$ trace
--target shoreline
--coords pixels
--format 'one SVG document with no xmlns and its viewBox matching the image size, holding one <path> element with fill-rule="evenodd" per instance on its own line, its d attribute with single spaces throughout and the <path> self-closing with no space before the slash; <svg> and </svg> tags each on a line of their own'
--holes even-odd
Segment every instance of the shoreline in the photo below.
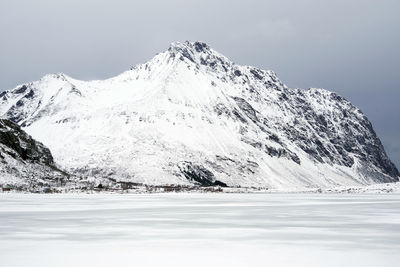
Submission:
<svg viewBox="0 0 400 267">
<path fill-rule="evenodd" d="M 25 194 L 58 194 L 62 195 L 67 194 L 188 194 L 205 194 L 209 193 L 224 194 L 256 194 L 260 193 L 265 194 L 273 194 L 277 193 L 286 194 L 359 194 L 366 193 L 381 194 L 400 193 L 400 182 L 396 182 L 394 183 L 386 183 L 361 186 L 343 186 L 328 188 L 315 188 L 289 189 L 285 190 L 264 188 L 248 187 L 222 187 L 218 186 L 210 187 L 197 187 L 169 185 L 161 186 L 155 186 L 143 185 L 128 189 L 112 188 L 96 188 L 92 189 L 70 188 L 64 188 L 60 187 L 52 188 L 42 188 L 30 190 L 25 190 L 9 188 L 5 189 L 0 187 L 0 194 L 16 193 Z"/>
</svg>

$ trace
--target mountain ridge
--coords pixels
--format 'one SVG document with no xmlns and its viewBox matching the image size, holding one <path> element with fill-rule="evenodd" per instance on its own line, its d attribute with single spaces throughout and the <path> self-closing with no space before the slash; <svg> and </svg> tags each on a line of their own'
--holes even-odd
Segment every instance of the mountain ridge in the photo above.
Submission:
<svg viewBox="0 0 400 267">
<path fill-rule="evenodd" d="M 172 43 L 169 48 L 146 63 L 140 64 L 121 74 L 107 80 L 80 81 L 63 74 L 46 75 L 39 81 L 25 84 L 0 95 L 0 115 L 19 124 L 36 138 L 54 150 L 56 160 L 69 171 L 95 179 L 117 179 L 152 184 L 166 184 L 219 183 L 231 186 L 264 186 L 273 188 L 351 185 L 398 181 L 398 170 L 388 158 L 380 141 L 367 118 L 360 110 L 338 94 L 322 89 L 291 89 L 282 83 L 274 72 L 262 70 L 254 67 L 237 65 L 204 43 L 198 42 Z M 73 144 L 78 144 L 78 151 L 74 151 Z"/>
</svg>

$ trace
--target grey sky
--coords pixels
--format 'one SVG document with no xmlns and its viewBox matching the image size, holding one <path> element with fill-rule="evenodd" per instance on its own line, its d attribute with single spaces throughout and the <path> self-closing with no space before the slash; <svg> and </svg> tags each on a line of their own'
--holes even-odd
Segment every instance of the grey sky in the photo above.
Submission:
<svg viewBox="0 0 400 267">
<path fill-rule="evenodd" d="M 201 1 L 179 0 L 166 1 L 80 0 L 0 0 L 0 90 L 10 89 L 21 83 L 38 79 L 46 73 L 64 72 L 77 79 L 101 79 L 111 77 L 138 63 L 145 62 L 155 54 L 165 50 L 171 42 L 188 40 L 205 42 L 237 63 L 274 70 L 289 87 L 322 87 L 339 93 L 361 108 L 371 120 L 387 151 L 396 165 L 400 167 L 400 65 L 400 15 L 400 1 L 394 0 L 265 0 L 227 1 L 205 0 Z"/>
</svg>

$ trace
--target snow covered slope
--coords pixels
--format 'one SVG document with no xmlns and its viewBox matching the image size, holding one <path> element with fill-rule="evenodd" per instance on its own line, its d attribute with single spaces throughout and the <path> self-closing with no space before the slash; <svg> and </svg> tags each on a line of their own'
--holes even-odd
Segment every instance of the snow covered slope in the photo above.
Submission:
<svg viewBox="0 0 400 267">
<path fill-rule="evenodd" d="M 235 64 L 202 42 L 173 43 L 167 51 L 157 55 L 147 63 L 136 66 L 116 77 L 100 81 L 80 81 L 61 74 L 47 75 L 38 81 L 21 85 L 0 95 L 0 115 L 21 125 L 27 132 L 50 148 L 57 163 L 70 172 L 90 178 L 104 178 L 113 181 L 129 181 L 148 184 L 189 184 L 268 187 L 276 189 L 320 187 L 325 188 L 343 185 L 358 185 L 398 181 L 399 172 L 387 156 L 369 121 L 361 111 L 339 95 L 322 89 L 289 89 L 281 82 L 274 72 Z"/>
<path fill-rule="evenodd" d="M 67 174 L 59 170 L 55 165 L 49 149 L 39 142 L 35 141 L 32 137 L 27 134 L 16 124 L 8 120 L 0 119 L 0 188 L 18 189 L 26 191 L 35 191 L 52 186 L 62 186 L 65 180 L 69 178 Z"/>
</svg>

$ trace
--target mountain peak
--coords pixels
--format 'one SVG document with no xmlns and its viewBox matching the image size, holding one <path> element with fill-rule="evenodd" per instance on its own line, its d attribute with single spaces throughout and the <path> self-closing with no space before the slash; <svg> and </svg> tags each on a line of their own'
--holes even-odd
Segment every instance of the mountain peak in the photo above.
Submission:
<svg viewBox="0 0 400 267">
<path fill-rule="evenodd" d="M 41 79 L 42 80 L 61 80 L 65 81 L 70 77 L 65 74 L 61 72 L 57 73 L 52 73 L 44 75 Z"/>
<path fill-rule="evenodd" d="M 211 49 L 209 45 L 203 42 L 195 41 L 196 42 L 185 41 L 183 42 L 172 42 L 168 50 L 171 51 L 183 51 L 183 50 L 200 53 L 205 52 L 210 52 Z"/>
<path fill-rule="evenodd" d="M 216 63 L 224 63 L 228 65 L 234 64 L 227 58 L 221 54 L 214 50 L 207 44 L 203 42 L 195 41 L 197 42 L 184 41 L 186 42 L 175 42 L 170 45 L 168 51 L 173 58 L 178 58 L 183 61 L 188 61 L 196 64 L 205 65 L 209 65 L 210 62 L 212 68 Z"/>
</svg>

